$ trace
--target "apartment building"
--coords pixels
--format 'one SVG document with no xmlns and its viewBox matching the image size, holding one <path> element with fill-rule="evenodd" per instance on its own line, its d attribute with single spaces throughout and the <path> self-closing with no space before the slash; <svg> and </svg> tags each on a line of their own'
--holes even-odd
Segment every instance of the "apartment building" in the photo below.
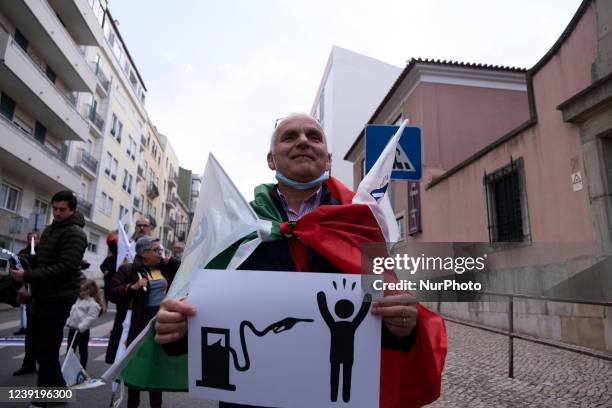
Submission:
<svg viewBox="0 0 612 408">
<path fill-rule="evenodd" d="M 153 226 L 153 235 L 173 241 L 176 235 L 171 222 L 164 228 L 168 208 L 172 210 L 169 219 L 182 221 L 189 212 L 174 198 L 178 159 L 166 137 L 157 131 L 145 109 L 147 88 L 109 10 L 107 0 L 17 0 L 0 3 L 0 151 L 3 155 L 0 166 L 0 244 L 16 250 L 24 246 L 27 232 L 34 229 L 41 230 L 51 219 L 50 198 L 57 190 L 70 189 L 79 196 L 79 210 L 85 217 L 89 244 L 85 257 L 92 265 L 86 273 L 93 278 L 100 278 L 99 266 L 107 254 L 105 238 L 110 231 L 117 229 L 118 220 L 133 221 L 139 216 L 148 216 Z"/>
<path fill-rule="evenodd" d="M 86 0 L 65 1 L 45 0 L 17 0 L 0 2 L 0 155 L 0 244 L 17 250 L 25 244 L 25 236 L 29 230 L 41 230 L 51 219 L 50 199 L 56 191 L 66 189 L 79 192 L 83 183 L 87 184 L 91 175 L 77 170 L 68 159 L 70 143 L 87 145 L 89 138 L 89 124 L 80 114 L 78 101 L 94 94 L 96 89 L 96 76 L 87 59 L 86 48 L 98 48 L 103 41 L 102 32 L 91 7 Z"/>
<path fill-rule="evenodd" d="M 164 205 L 165 207 L 164 220 L 161 239 L 164 244 L 167 248 L 171 248 L 174 242 L 186 240 L 190 225 L 190 213 L 188 204 L 178 192 L 179 182 L 179 171 L 178 158 L 171 144 L 167 143 L 164 149 L 165 164 L 164 169 L 165 178 L 163 188 L 166 193 Z"/>
</svg>

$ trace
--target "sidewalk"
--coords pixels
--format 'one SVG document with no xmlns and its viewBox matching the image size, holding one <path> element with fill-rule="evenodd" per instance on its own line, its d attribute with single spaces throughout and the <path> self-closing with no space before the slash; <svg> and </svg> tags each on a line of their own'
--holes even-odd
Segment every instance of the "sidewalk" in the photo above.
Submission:
<svg viewBox="0 0 612 408">
<path fill-rule="evenodd" d="M 521 340 L 514 339 L 514 380 L 507 377 L 508 337 L 454 323 L 446 322 L 448 333 L 448 354 L 443 375 L 442 396 L 429 407 L 547 407 L 555 408 L 564 407 L 612 407 L 612 362 Z"/>
</svg>

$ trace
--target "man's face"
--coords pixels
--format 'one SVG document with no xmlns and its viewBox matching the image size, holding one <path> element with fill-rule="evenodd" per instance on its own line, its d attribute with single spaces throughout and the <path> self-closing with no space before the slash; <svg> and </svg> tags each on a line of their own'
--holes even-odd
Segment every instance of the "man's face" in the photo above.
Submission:
<svg viewBox="0 0 612 408">
<path fill-rule="evenodd" d="M 146 265 L 154 265 L 158 264 L 161 260 L 162 256 L 162 251 L 160 241 L 155 241 L 157 242 L 152 243 L 150 249 L 143 252 L 142 255 L 143 260 Z"/>
<path fill-rule="evenodd" d="M 304 115 L 289 118 L 281 123 L 278 129 L 274 152 L 270 152 L 267 157 L 268 165 L 271 170 L 277 170 L 288 178 L 301 182 L 307 182 L 317 178 L 331 167 L 331 156 L 328 152 L 323 131 L 319 124 L 311 117 Z"/>
<path fill-rule="evenodd" d="M 184 249 L 184 244 L 180 243 L 178 243 L 174 245 L 172 251 L 174 259 L 181 260 L 183 255 Z"/>
<path fill-rule="evenodd" d="M 52 203 L 53 214 L 54 220 L 60 222 L 66 220 L 74 214 L 74 210 L 70 210 L 67 202 L 63 201 L 56 201 Z"/>
<path fill-rule="evenodd" d="M 146 219 L 138 219 L 135 225 L 135 240 L 143 236 L 150 236 L 151 232 L 150 225 L 149 221 Z"/>
</svg>

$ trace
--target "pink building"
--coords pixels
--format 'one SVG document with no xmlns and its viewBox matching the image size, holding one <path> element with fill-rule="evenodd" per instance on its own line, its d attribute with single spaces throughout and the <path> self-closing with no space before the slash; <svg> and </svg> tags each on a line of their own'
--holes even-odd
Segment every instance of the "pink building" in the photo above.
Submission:
<svg viewBox="0 0 612 408">
<path fill-rule="evenodd" d="M 405 117 L 421 128 L 423 137 L 423 179 L 421 183 L 393 182 L 391 196 L 406 248 L 412 242 L 487 242 L 498 261 L 487 288 L 498 292 L 578 299 L 610 300 L 612 296 L 612 271 L 599 262 L 612 255 L 612 26 L 612 3 L 601 0 L 585 0 L 564 32 L 546 55 L 530 70 L 412 59 L 368 122 L 392 124 Z M 612 307 L 525 300 L 516 304 L 515 329 L 527 334 L 612 351 Z M 488 303 L 466 305 L 455 303 L 446 305 L 445 315 L 503 328 L 506 324 L 504 305 Z M 363 131 L 344 158 L 354 163 L 355 185 L 362 177 Z"/>
</svg>

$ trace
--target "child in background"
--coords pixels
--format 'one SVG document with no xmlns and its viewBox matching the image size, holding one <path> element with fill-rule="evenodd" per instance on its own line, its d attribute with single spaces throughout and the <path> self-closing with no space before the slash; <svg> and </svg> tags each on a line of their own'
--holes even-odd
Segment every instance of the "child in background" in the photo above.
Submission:
<svg viewBox="0 0 612 408">
<path fill-rule="evenodd" d="M 85 370 L 88 357 L 88 345 L 90 334 L 90 328 L 93 322 L 106 311 L 106 307 L 100 297 L 99 289 L 95 281 L 91 280 L 85 280 L 81 285 L 79 298 L 72 307 L 69 317 L 65 325 L 69 327 L 68 342 L 68 348 L 72 342 L 75 335 L 78 335 L 73 345 L 75 352 L 78 344 L 81 365 Z"/>
</svg>

